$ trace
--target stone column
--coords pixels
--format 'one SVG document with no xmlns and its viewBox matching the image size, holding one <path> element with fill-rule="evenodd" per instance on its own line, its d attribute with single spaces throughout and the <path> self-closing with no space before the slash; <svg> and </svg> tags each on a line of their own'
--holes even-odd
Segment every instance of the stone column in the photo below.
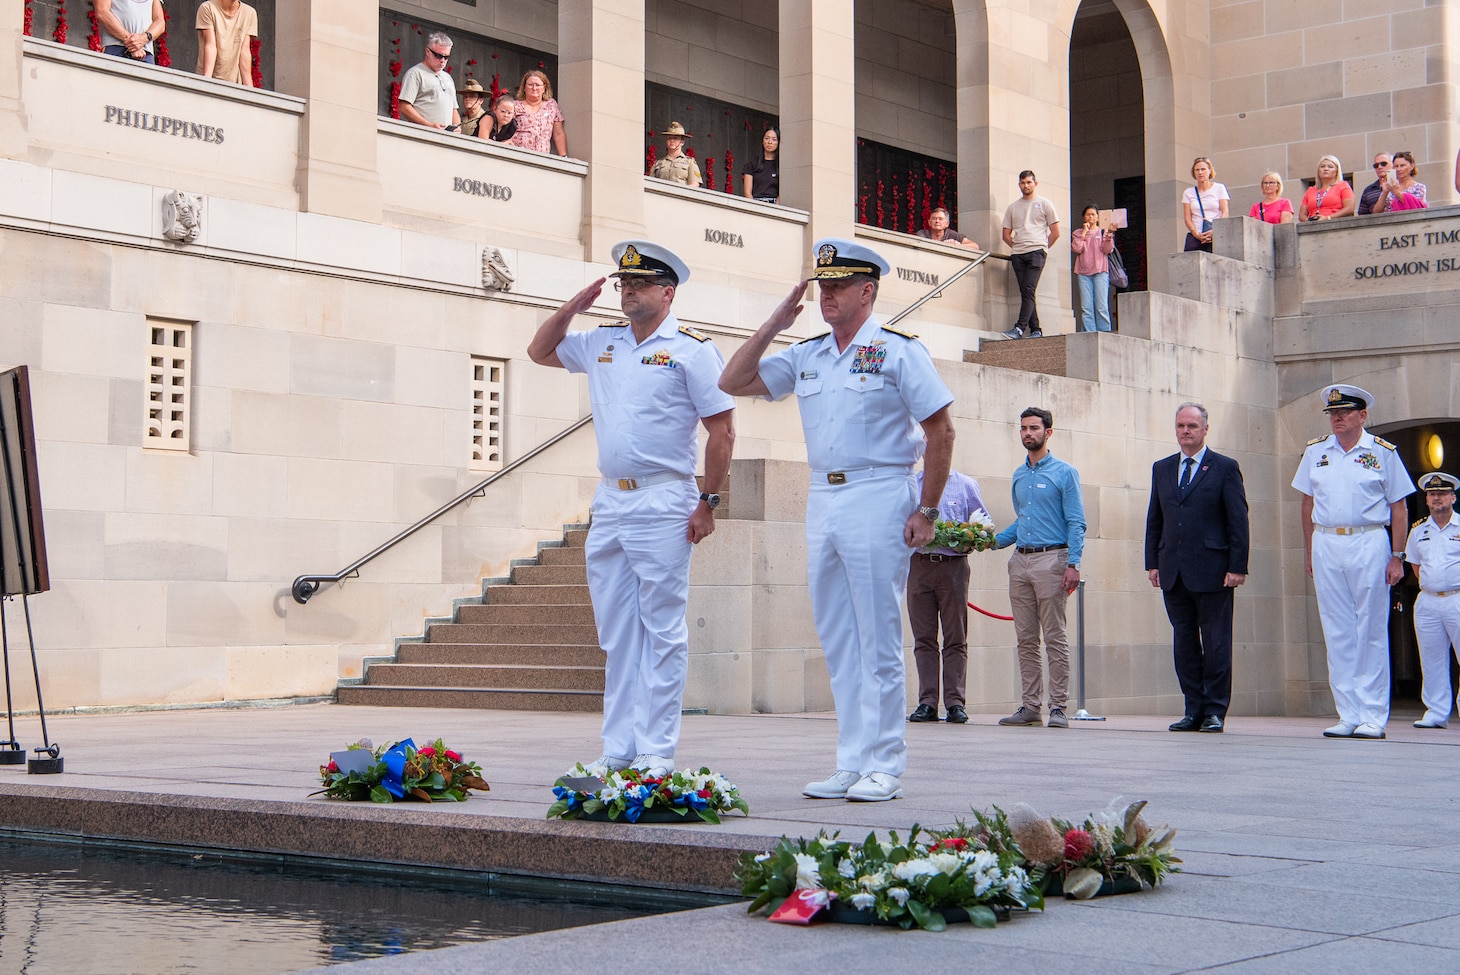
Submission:
<svg viewBox="0 0 1460 975">
<path fill-rule="evenodd" d="M 23 159 L 27 155 L 28 141 L 24 108 L 21 98 L 23 18 L 24 12 L 23 0 L 0 0 L 0 157 Z"/>
<path fill-rule="evenodd" d="M 563 112 L 568 155 L 591 162 L 586 179 L 581 240 L 587 261 L 608 262 L 612 243 L 645 234 L 643 154 L 645 71 L 645 0 L 560 0 L 558 5 L 559 75 L 553 84 Z"/>
<path fill-rule="evenodd" d="M 280 92 L 306 99 L 299 149 L 298 180 L 301 210 L 377 222 L 382 215 L 381 192 L 377 162 L 377 98 L 379 46 L 379 0 L 289 0 L 276 6 L 276 84 Z"/>
<path fill-rule="evenodd" d="M 809 243 L 823 236 L 851 237 L 855 231 L 856 175 L 854 20 L 852 4 L 843 0 L 779 0 L 780 111 L 782 155 L 786 158 L 780 169 L 781 203 L 810 211 L 805 262 L 806 270 L 810 269 Z"/>
</svg>

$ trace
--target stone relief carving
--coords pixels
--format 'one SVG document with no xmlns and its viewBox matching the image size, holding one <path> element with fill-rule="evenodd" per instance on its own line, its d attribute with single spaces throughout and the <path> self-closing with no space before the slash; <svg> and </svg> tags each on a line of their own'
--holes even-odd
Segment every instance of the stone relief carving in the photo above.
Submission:
<svg viewBox="0 0 1460 975">
<path fill-rule="evenodd" d="M 201 229 L 202 207 L 202 197 L 179 190 L 174 190 L 167 193 L 163 199 L 162 209 L 163 213 L 163 236 L 180 243 L 193 243 L 198 239 Z"/>
<path fill-rule="evenodd" d="M 486 291 L 501 292 L 510 291 L 515 279 L 515 275 L 499 247 L 484 247 L 482 258 L 482 284 Z"/>
</svg>

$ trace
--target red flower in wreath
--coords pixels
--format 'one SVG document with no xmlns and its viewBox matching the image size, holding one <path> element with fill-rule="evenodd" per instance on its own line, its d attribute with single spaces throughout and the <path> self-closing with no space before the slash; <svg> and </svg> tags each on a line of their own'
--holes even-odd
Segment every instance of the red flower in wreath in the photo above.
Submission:
<svg viewBox="0 0 1460 975">
<path fill-rule="evenodd" d="M 1094 841 L 1090 834 L 1084 830 L 1077 828 L 1071 828 L 1065 835 L 1065 856 L 1066 860 L 1080 863 L 1094 851 Z"/>
</svg>

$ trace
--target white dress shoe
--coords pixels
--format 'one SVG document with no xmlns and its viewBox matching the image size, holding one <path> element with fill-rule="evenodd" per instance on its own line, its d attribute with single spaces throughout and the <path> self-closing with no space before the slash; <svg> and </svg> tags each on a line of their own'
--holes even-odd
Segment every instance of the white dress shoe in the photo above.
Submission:
<svg viewBox="0 0 1460 975">
<path fill-rule="evenodd" d="M 1352 733 L 1352 737 L 1356 738 L 1374 740 L 1380 740 L 1386 738 L 1385 731 L 1381 726 L 1371 723 L 1364 723 L 1357 726 Z"/>
<path fill-rule="evenodd" d="M 662 778 L 667 776 L 673 771 L 674 763 L 672 758 L 646 753 L 641 753 L 634 758 L 629 767 L 640 771 L 647 776 Z"/>
<path fill-rule="evenodd" d="M 1423 718 L 1414 722 L 1412 726 L 1416 728 L 1435 729 L 1444 729 L 1448 727 L 1448 723 L 1447 719 L 1439 718 L 1427 713 Z"/>
<path fill-rule="evenodd" d="M 1323 733 L 1323 737 L 1338 738 L 1347 738 L 1353 736 L 1358 725 L 1341 720 L 1340 722 L 1326 729 Z"/>
<path fill-rule="evenodd" d="M 856 784 L 861 777 L 859 772 L 845 770 L 838 770 L 826 779 L 809 783 L 803 788 L 803 795 L 812 798 L 835 799 L 846 798 L 849 788 Z"/>
<path fill-rule="evenodd" d="M 860 778 L 856 784 L 846 790 L 846 799 L 852 801 L 876 802 L 899 798 L 903 795 L 900 779 L 896 776 L 880 772 L 872 772 Z"/>
<path fill-rule="evenodd" d="M 614 771 L 619 771 L 626 768 L 631 764 L 629 759 L 616 758 L 605 754 L 583 767 L 589 775 L 601 776 Z"/>
</svg>

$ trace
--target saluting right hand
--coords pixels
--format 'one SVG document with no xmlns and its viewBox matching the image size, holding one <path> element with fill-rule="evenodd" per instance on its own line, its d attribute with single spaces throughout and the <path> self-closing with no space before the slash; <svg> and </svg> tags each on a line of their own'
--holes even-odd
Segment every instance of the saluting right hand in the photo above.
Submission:
<svg viewBox="0 0 1460 975">
<path fill-rule="evenodd" d="M 563 307 L 574 315 L 583 314 L 591 308 L 601 293 L 606 281 L 606 277 L 600 277 L 577 294 Z"/>
<path fill-rule="evenodd" d="M 803 279 L 795 286 L 787 297 L 771 314 L 765 324 L 773 329 L 773 333 L 779 333 L 788 329 L 792 326 L 803 309 L 804 295 L 810 279 Z"/>
</svg>

